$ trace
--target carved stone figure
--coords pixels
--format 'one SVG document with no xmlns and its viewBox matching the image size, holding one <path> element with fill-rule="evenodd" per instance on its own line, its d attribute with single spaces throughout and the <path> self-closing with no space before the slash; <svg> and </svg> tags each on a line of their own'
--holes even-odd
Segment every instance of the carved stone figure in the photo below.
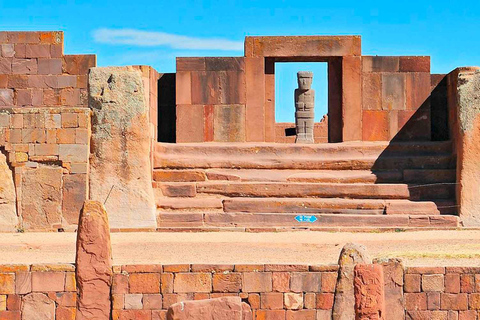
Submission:
<svg viewBox="0 0 480 320">
<path fill-rule="evenodd" d="M 298 85 L 298 89 L 295 90 L 295 106 L 296 110 L 295 114 L 296 128 L 296 143 L 314 143 L 314 104 L 315 92 L 311 88 L 313 77 L 313 72 L 307 71 L 301 71 L 297 73 Z"/>
</svg>

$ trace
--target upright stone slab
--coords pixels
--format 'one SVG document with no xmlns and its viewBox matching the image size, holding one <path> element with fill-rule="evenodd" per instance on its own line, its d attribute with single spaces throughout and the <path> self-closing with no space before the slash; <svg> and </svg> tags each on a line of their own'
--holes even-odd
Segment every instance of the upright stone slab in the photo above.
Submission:
<svg viewBox="0 0 480 320">
<path fill-rule="evenodd" d="M 384 320 L 385 318 L 384 278 L 383 268 L 380 264 L 357 264 L 354 269 L 354 284 L 355 306 L 355 320 Z M 401 313 L 403 316 L 403 311 Z"/>
<path fill-rule="evenodd" d="M 385 306 L 385 310 L 388 310 L 384 317 L 387 320 L 404 320 L 405 301 L 403 293 L 404 281 L 404 267 L 402 261 L 398 259 L 391 259 L 385 260 L 377 259 L 373 261 L 383 266 L 384 282 Z"/>
<path fill-rule="evenodd" d="M 359 244 L 347 243 L 342 249 L 339 259 L 339 268 L 333 308 L 332 317 L 333 320 L 350 320 L 355 319 L 355 309 L 354 286 L 354 268 L 356 264 L 367 264 L 371 263 L 371 259 L 368 256 L 365 247 Z"/>
<path fill-rule="evenodd" d="M 9 167 L 7 163 L 6 156 L 0 152 L 0 232 L 14 232 L 18 226 L 19 221 L 18 220 L 16 209 L 16 196 L 12 170 Z"/>
<path fill-rule="evenodd" d="M 182 302 L 171 305 L 167 313 L 167 320 L 188 320 L 192 319 L 199 320 L 252 320 L 252 314 L 250 308 L 246 304 L 241 301 L 240 297 L 223 297 L 221 298 Z"/>
<path fill-rule="evenodd" d="M 452 90 L 456 90 L 456 96 L 452 97 L 457 105 L 455 109 L 456 113 L 453 125 L 456 129 L 453 133 L 457 155 L 457 202 L 459 206 L 459 215 L 465 226 L 480 226 L 480 203 L 478 200 L 480 197 L 480 168 L 478 161 L 480 154 L 480 68 L 476 67 L 474 68 L 461 68 L 454 71 L 449 77 L 449 86 L 457 86 Z M 457 78 L 451 79 L 452 74 Z"/>
<path fill-rule="evenodd" d="M 109 220 L 112 228 L 156 228 L 156 209 L 152 185 L 152 172 L 150 155 L 151 149 L 151 141 L 149 123 L 149 109 L 144 99 L 144 90 L 140 71 L 125 67 L 116 68 L 91 68 L 89 75 L 89 107 L 93 110 L 91 148 L 93 153 L 90 163 L 90 199 L 102 202 L 106 202 L 105 206 L 109 215 Z"/>
<path fill-rule="evenodd" d="M 77 235 L 76 270 L 76 278 L 79 295 L 77 302 L 76 320 L 91 319 L 102 319 L 109 320 L 111 307 L 110 298 L 110 293 L 112 281 L 112 266 L 111 247 L 108 218 L 105 209 L 101 203 L 96 201 L 86 201 L 80 215 Z"/>
</svg>

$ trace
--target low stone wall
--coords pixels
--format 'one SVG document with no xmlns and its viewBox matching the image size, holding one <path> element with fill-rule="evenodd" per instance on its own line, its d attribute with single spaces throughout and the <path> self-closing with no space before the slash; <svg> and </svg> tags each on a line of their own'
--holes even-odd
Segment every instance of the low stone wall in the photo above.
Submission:
<svg viewBox="0 0 480 320">
<path fill-rule="evenodd" d="M 205 299 L 226 296 L 240 296 L 253 310 L 254 319 L 331 319 L 338 266 L 276 265 L 186 265 L 126 265 L 113 267 L 112 306 L 112 319 L 164 319 L 169 306 L 180 301 Z M 389 291 L 385 290 L 386 307 L 386 319 L 477 319 L 480 315 L 480 267 L 408 267 L 404 269 L 403 302 L 405 313 L 394 314 L 388 304 Z M 77 298 L 74 265 L 0 265 L 0 319 L 55 319 L 59 320 L 74 319 Z M 46 315 L 41 318 L 30 318 L 30 310 L 36 310 L 37 314 Z"/>
</svg>

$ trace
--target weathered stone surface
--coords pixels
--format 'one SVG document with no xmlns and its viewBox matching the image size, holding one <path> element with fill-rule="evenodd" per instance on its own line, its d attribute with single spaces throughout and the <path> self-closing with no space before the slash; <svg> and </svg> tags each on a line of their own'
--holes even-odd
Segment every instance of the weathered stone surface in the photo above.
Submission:
<svg viewBox="0 0 480 320">
<path fill-rule="evenodd" d="M 38 320 L 55 320 L 55 302 L 42 293 L 31 293 L 23 297 L 22 302 L 22 320 L 29 320 L 33 319 Z"/>
<path fill-rule="evenodd" d="M 144 100 L 144 89 L 142 83 L 141 72 L 128 68 L 92 68 L 89 75 L 89 106 L 93 110 L 92 125 L 92 147 L 93 155 L 91 159 L 90 174 L 90 199 L 104 202 L 109 197 L 105 205 L 109 214 L 109 219 L 112 227 L 116 228 L 129 227 L 155 227 L 155 201 L 151 182 L 152 178 L 150 156 L 150 145 L 151 139 L 149 133 L 148 107 Z"/>
<path fill-rule="evenodd" d="M 227 319 L 232 320 L 243 320 L 252 319 L 251 312 L 248 307 L 242 304 L 240 297 L 222 297 L 222 298 L 193 301 L 187 301 L 173 304 L 169 308 L 167 314 L 167 320 L 185 320 L 189 319 L 202 320 L 223 320 Z"/>
<path fill-rule="evenodd" d="M 10 232 L 15 231 L 18 225 L 18 219 L 16 211 L 16 196 L 12 170 L 8 166 L 6 158 L 4 154 L 0 152 L 0 179 L 1 183 L 0 188 L 0 232 Z"/>
<path fill-rule="evenodd" d="M 21 201 L 22 207 L 23 227 L 26 229 L 50 229 L 55 224 L 60 224 L 62 215 L 62 180 L 63 170 L 61 167 L 44 165 L 34 169 L 24 169 L 22 176 L 22 192 Z"/>
<path fill-rule="evenodd" d="M 480 196 L 480 188 L 477 187 L 480 183 L 480 172 L 478 164 L 478 159 L 480 151 L 480 68 L 462 68 L 453 72 L 453 76 L 456 77 L 453 81 L 454 85 L 456 84 L 457 95 L 453 98 L 458 105 L 456 107 L 456 120 L 458 123 L 458 127 L 454 133 L 457 151 L 457 202 L 460 206 L 459 211 L 460 216 L 466 226 L 480 225 L 480 206 L 478 199 Z"/>
<path fill-rule="evenodd" d="M 377 320 L 385 319 L 385 309 L 384 286 L 384 282 L 383 267 L 378 264 L 357 264 L 354 269 L 354 283 L 355 305 L 355 319 L 361 320 L 366 319 L 379 319 Z"/>
<path fill-rule="evenodd" d="M 371 263 L 371 259 L 367 255 L 365 247 L 361 245 L 351 243 L 347 243 L 343 248 L 340 254 L 339 261 L 339 275 L 337 280 L 332 317 L 333 320 L 350 320 L 355 318 L 355 312 L 354 305 L 355 307 L 354 292 L 354 268 L 356 264 L 366 264 Z"/>
<path fill-rule="evenodd" d="M 295 143 L 314 143 L 314 113 L 315 91 L 311 87 L 313 79 L 313 73 L 307 71 L 297 72 L 298 89 L 295 89 L 295 106 L 296 138 Z"/>
<path fill-rule="evenodd" d="M 76 278 L 79 295 L 77 303 L 77 320 L 86 319 L 110 319 L 110 293 L 112 281 L 112 265 L 111 248 L 109 228 L 107 213 L 102 204 L 96 201 L 86 201 L 80 215 L 77 237 L 76 270 Z"/>
<path fill-rule="evenodd" d="M 384 281 L 385 309 L 389 311 L 384 316 L 386 320 L 404 320 L 404 309 L 405 305 L 403 292 L 404 284 L 404 268 L 401 260 L 397 259 L 390 259 L 386 261 L 374 261 L 383 266 Z"/>
</svg>

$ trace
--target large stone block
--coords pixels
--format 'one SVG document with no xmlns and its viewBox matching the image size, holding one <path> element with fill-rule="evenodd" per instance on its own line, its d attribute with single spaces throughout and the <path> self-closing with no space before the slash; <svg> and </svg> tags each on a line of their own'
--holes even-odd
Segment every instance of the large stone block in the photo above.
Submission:
<svg viewBox="0 0 480 320">
<path fill-rule="evenodd" d="M 177 105 L 176 112 L 176 117 L 177 121 L 176 126 L 176 143 L 189 142 L 204 142 L 204 121 L 205 123 L 204 114 L 204 105 Z"/>
<path fill-rule="evenodd" d="M 0 192 L 0 232 L 11 232 L 15 231 L 19 223 L 16 210 L 16 196 L 12 170 L 9 168 L 6 157 L 3 153 L 0 152 L 0 179 L 1 183 Z"/>
<path fill-rule="evenodd" d="M 355 303 L 355 319 L 361 320 L 362 319 L 376 319 L 380 320 L 385 319 L 385 308 L 384 285 L 383 267 L 378 264 L 356 264 L 354 271 L 354 281 Z"/>
<path fill-rule="evenodd" d="M 382 110 L 405 110 L 406 106 L 405 87 L 406 87 L 405 74 L 401 73 L 386 73 L 382 75 Z"/>
<path fill-rule="evenodd" d="M 55 320 L 55 302 L 48 297 L 42 293 L 31 293 L 23 297 L 22 302 L 22 309 L 21 307 L 22 315 L 22 320 L 29 320 L 33 319 L 40 320 Z"/>
<path fill-rule="evenodd" d="M 245 105 L 215 105 L 214 108 L 213 126 L 214 130 L 214 141 L 221 142 L 241 142 L 245 141 Z"/>
<path fill-rule="evenodd" d="M 112 266 L 111 247 L 108 217 L 104 207 L 99 201 L 86 201 L 82 210 L 80 217 L 77 236 L 76 261 L 76 280 L 78 289 L 77 314 L 76 320 L 89 319 L 110 319 L 110 308 L 111 310 L 110 296 L 112 281 Z"/>
<path fill-rule="evenodd" d="M 62 181 L 63 169 L 60 167 L 42 165 L 35 169 L 24 169 L 22 175 L 22 184 L 21 188 L 22 192 L 21 199 L 23 226 L 26 229 L 50 229 L 55 225 L 61 224 L 62 220 Z"/>
<path fill-rule="evenodd" d="M 167 314 L 167 320 L 186 320 L 190 319 L 203 320 L 251 320 L 252 316 L 250 308 L 244 303 L 242 303 L 240 297 L 222 297 L 222 298 L 193 301 L 187 301 L 173 304 L 169 308 Z"/>
<path fill-rule="evenodd" d="M 115 228 L 136 227 L 156 227 L 155 212 L 156 208 L 153 194 L 151 161 L 150 157 L 151 141 L 149 126 L 149 109 L 144 99 L 144 91 L 141 72 L 129 68 L 91 68 L 89 76 L 89 107 L 93 110 L 92 123 L 92 155 L 90 164 L 90 199 L 105 202 L 111 226 Z"/>
</svg>

